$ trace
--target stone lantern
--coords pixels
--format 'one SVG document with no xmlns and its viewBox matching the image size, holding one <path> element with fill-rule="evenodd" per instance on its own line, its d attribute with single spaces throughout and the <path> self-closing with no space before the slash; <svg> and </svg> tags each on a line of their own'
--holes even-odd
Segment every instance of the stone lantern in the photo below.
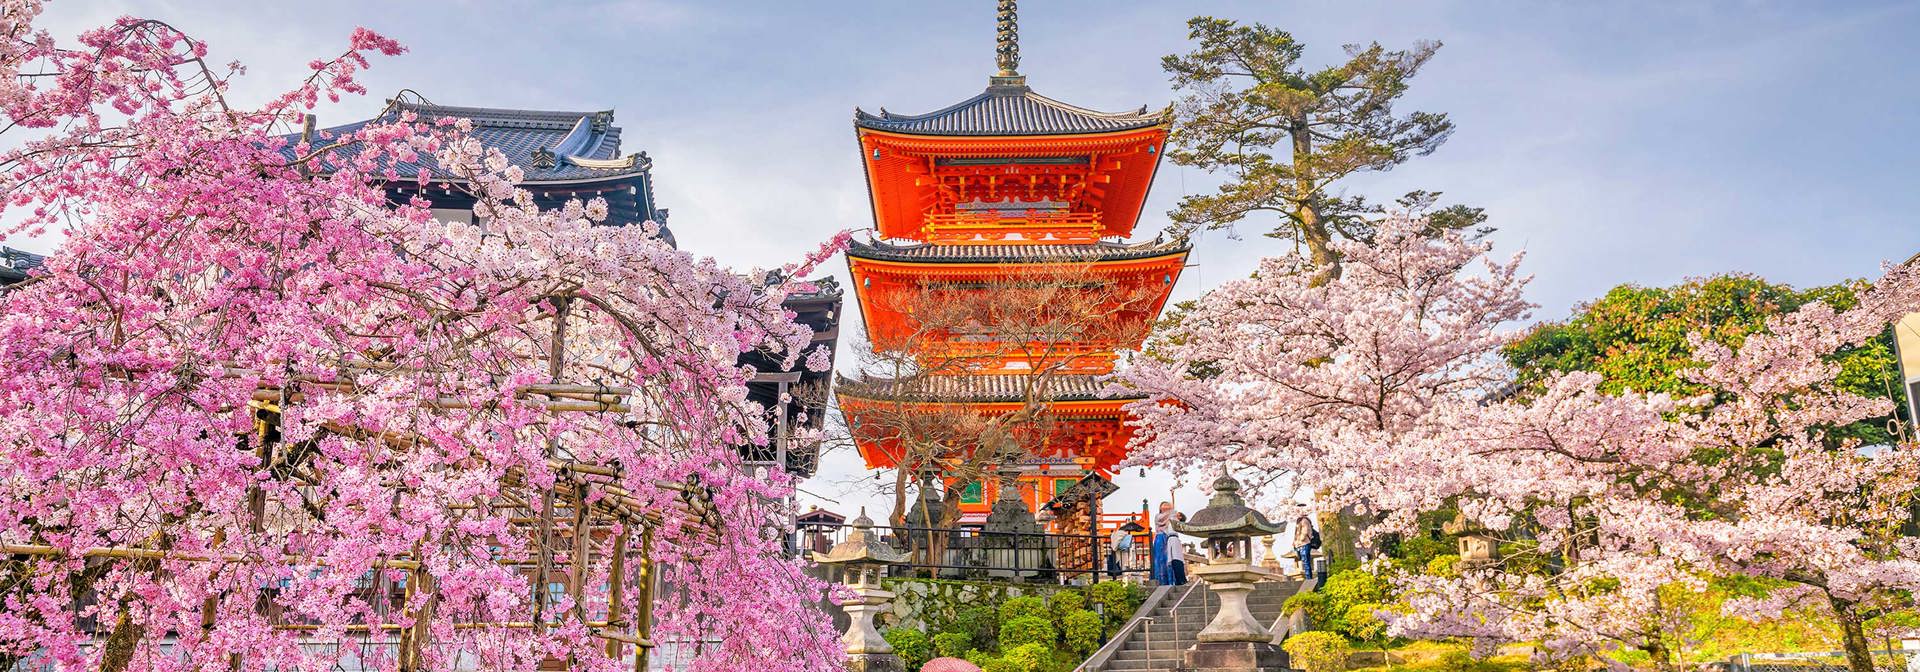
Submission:
<svg viewBox="0 0 1920 672">
<path fill-rule="evenodd" d="M 1500 560 L 1498 540 L 1489 534 L 1487 530 L 1467 519 L 1464 514 L 1458 514 L 1454 520 L 1443 525 L 1443 532 L 1458 535 L 1459 564 L 1464 568 L 1478 568 L 1493 564 Z"/>
<path fill-rule="evenodd" d="M 847 536 L 827 553 L 814 553 L 814 560 L 821 564 L 841 567 L 843 580 L 854 596 L 840 606 L 851 616 L 848 628 L 841 640 L 849 659 L 848 672 L 902 672 L 904 664 L 874 626 L 874 616 L 889 609 L 891 600 L 895 594 L 882 588 L 879 581 L 887 566 L 905 561 L 910 555 L 894 549 L 872 532 L 873 523 L 862 510 Z"/>
<path fill-rule="evenodd" d="M 1177 533 L 1203 538 L 1209 562 L 1192 566 L 1189 570 L 1220 596 L 1220 609 L 1209 624 L 1197 634 L 1198 642 L 1184 653 L 1184 669 L 1200 672 L 1278 672 L 1287 668 L 1286 655 L 1271 643 L 1272 635 L 1250 612 L 1246 600 L 1258 581 L 1274 579 L 1275 575 L 1252 563 L 1252 538 L 1277 533 L 1282 528 L 1245 504 L 1238 492 L 1241 486 L 1235 479 L 1224 475 L 1214 482 L 1214 494 L 1208 506 L 1192 514 L 1187 521 L 1173 523 Z"/>
</svg>

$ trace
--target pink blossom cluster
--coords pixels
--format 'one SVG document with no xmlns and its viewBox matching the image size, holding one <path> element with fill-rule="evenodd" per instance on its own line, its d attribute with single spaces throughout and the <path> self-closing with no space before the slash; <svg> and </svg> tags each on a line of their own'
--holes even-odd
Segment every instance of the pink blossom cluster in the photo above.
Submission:
<svg viewBox="0 0 1920 672">
<path fill-rule="evenodd" d="M 658 599 L 655 641 L 703 641 L 690 670 L 827 670 L 840 664 L 829 621 L 813 607 L 826 588 L 779 551 L 789 478 L 748 476 L 736 448 L 770 440 L 764 410 L 747 399 L 743 352 L 768 351 L 791 366 L 821 363 L 782 301 L 814 267 L 846 245 L 844 233 L 780 272 L 737 273 L 663 244 L 655 226 L 605 227 L 602 201 L 540 212 L 501 156 L 466 135 L 463 123 L 426 124 L 407 115 L 341 136 L 290 141 L 287 131 L 320 100 L 363 91 L 354 78 L 370 53 L 399 54 L 399 44 L 362 28 L 341 57 L 315 62 L 309 79 L 258 109 L 237 109 L 223 95 L 238 68 L 204 68 L 205 46 L 160 23 L 128 19 L 80 36 L 81 48 L 64 49 L 32 24 L 39 2 L 0 5 L 0 109 L 13 126 L 49 129 L 0 156 L 8 233 L 62 231 L 66 242 L 31 279 L 0 296 L 0 544 L 37 551 L 0 569 L 0 657 L 33 656 L 59 669 L 98 669 L 110 655 L 137 669 L 200 669 L 238 658 L 250 669 L 395 668 L 391 631 L 425 632 L 424 668 L 529 669 L 543 658 L 571 659 L 576 669 L 615 670 L 595 621 L 640 608 L 637 589 L 611 602 L 612 539 L 627 533 L 629 582 L 644 551 L 672 589 Z M 508 627 L 534 620 L 530 567 L 540 540 L 506 503 L 582 477 L 573 463 L 616 475 L 587 487 L 589 506 L 613 498 L 659 519 L 628 518 L 590 536 L 590 563 L 554 569 L 586 589 L 546 608 L 547 628 Z M 428 177 L 395 171 L 428 154 L 479 198 L 477 225 L 434 221 L 424 200 L 393 205 L 379 183 Z M 555 382 L 626 390 L 605 412 L 553 412 L 526 389 Z M 404 604 L 368 596 L 368 584 L 413 581 Z M 121 654 L 107 635 L 133 635 Z"/>
<path fill-rule="evenodd" d="M 1661 591 L 1701 590 L 1703 577 L 1736 575 L 1760 578 L 1779 595 L 1744 605 L 1780 611 L 1780 605 L 1812 593 L 1848 628 L 1889 607 L 1908 607 L 1920 581 L 1920 541 L 1902 534 L 1920 486 L 1920 445 L 1861 446 L 1829 436 L 1828 429 L 1888 414 L 1890 401 L 1853 395 L 1838 387 L 1831 354 L 1879 336 L 1896 317 L 1920 309 L 1920 280 L 1912 267 L 1889 269 L 1849 311 L 1816 304 L 1778 318 L 1735 350 L 1696 338 L 1693 378 L 1716 392 L 1698 399 L 1600 392 L 1598 373 L 1572 373 L 1552 379 L 1540 390 L 1511 390 L 1497 353 L 1528 310 L 1514 262 L 1482 262 L 1488 247 L 1402 219 L 1384 224 L 1375 242 L 1342 244 L 1342 273 L 1330 279 L 1296 256 L 1267 259 L 1253 278 L 1223 284 L 1118 377 L 1117 385 L 1151 395 L 1132 407 L 1139 425 L 1134 461 L 1196 471 L 1230 465 L 1254 474 L 1284 474 L 1315 489 L 1319 507 L 1355 509 L 1375 522 L 1365 535 L 1420 534 L 1418 515 L 1449 508 L 1536 562 L 1463 566 L 1453 574 L 1402 577 L 1414 613 L 1394 620 L 1397 633 L 1473 637 L 1489 643 L 1535 641 L 1553 655 L 1589 654 L 1617 647 L 1658 648 L 1682 622 Z"/>
</svg>

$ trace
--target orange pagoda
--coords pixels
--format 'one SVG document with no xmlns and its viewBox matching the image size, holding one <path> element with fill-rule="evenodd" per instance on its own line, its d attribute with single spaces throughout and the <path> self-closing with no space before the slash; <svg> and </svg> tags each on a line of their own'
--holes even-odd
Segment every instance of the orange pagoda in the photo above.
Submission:
<svg viewBox="0 0 1920 672">
<path fill-rule="evenodd" d="M 874 214 L 873 240 L 853 244 L 846 257 L 867 332 L 877 351 L 898 345 L 940 359 L 970 361 L 965 367 L 941 368 L 895 379 L 843 380 L 836 391 L 862 457 L 871 469 L 897 469 L 902 459 L 900 444 L 875 427 L 877 414 L 909 407 L 932 413 L 957 408 L 984 415 L 1018 412 L 1039 403 L 1046 430 L 1024 434 L 1021 463 L 995 465 L 1004 476 L 972 482 L 931 471 L 959 490 L 962 525 L 982 524 L 1001 497 L 1001 479 L 1016 483 L 1027 512 L 1055 511 L 1055 529 L 1083 533 L 1093 529 L 1099 500 L 1114 490 L 1109 480 L 1125 455 L 1130 432 L 1123 406 L 1134 399 L 1105 396 L 1100 378 L 1113 370 L 1117 350 L 1138 349 L 1184 267 L 1189 248 L 1185 240 L 1130 243 L 1170 130 L 1169 111 L 1097 112 L 1041 96 L 1019 75 L 1014 1 L 1000 1 L 996 73 L 983 93 L 937 111 L 913 115 L 856 111 L 855 127 Z M 1092 292 L 1106 328 L 1049 339 L 1041 348 L 990 329 L 925 329 L 907 296 L 929 292 L 976 293 L 971 299 L 1024 296 L 1015 289 L 1067 276 L 1084 292 Z M 1041 369 L 1046 377 L 1044 398 L 1033 393 Z M 1047 305 L 997 307 L 1045 312 Z"/>
</svg>

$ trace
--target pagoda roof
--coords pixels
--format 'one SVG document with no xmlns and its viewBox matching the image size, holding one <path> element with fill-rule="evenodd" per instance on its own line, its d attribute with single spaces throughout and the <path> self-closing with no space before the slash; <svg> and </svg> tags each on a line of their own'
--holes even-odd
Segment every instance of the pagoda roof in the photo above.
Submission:
<svg viewBox="0 0 1920 672">
<path fill-rule="evenodd" d="M 469 119 L 473 125 L 471 136 L 486 146 L 500 151 L 511 164 L 523 170 L 524 184 L 592 182 L 646 174 L 652 163 L 643 152 L 621 156 L 621 128 L 613 124 L 613 110 L 587 111 L 558 111 L 437 105 L 415 100 L 395 99 L 379 117 L 321 130 L 334 136 L 355 132 L 370 124 L 396 121 L 402 113 L 413 112 L 422 122 L 443 119 Z M 431 155 L 422 153 L 418 160 L 395 166 L 402 175 L 417 175 L 423 168 L 435 179 L 459 179 L 439 166 Z"/>
<path fill-rule="evenodd" d="M 894 114 L 882 108 L 878 115 L 855 108 L 855 125 L 860 128 L 916 135 L 966 136 L 1090 134 L 1132 130 L 1169 123 L 1170 109 L 1151 113 L 1145 105 L 1135 111 L 1116 113 L 1101 112 L 1068 104 L 1039 94 L 1023 84 L 989 86 L 985 92 L 940 110 L 918 115 Z"/>
<path fill-rule="evenodd" d="M 1087 244 L 930 244 L 922 243 L 900 244 L 881 241 L 871 242 L 854 241 L 846 252 L 849 257 L 887 261 L 938 263 L 1061 262 L 1096 262 L 1133 260 L 1185 253 L 1192 247 L 1184 238 L 1171 241 L 1156 240 L 1138 243 L 1103 242 Z"/>
<path fill-rule="evenodd" d="M 984 375 L 924 375 L 894 379 L 874 377 L 859 379 L 840 378 L 836 385 L 837 392 L 844 396 L 858 398 L 908 400 L 935 402 L 1006 403 L 1024 401 L 1027 387 L 1033 376 L 1024 374 L 988 374 Z M 1124 395 L 1110 396 L 1104 393 L 1106 386 L 1103 375 L 1049 375 L 1042 383 L 1045 387 L 1042 400 L 1046 402 L 1085 401 L 1144 398 Z"/>
<path fill-rule="evenodd" d="M 44 263 L 45 257 L 18 249 L 0 246 L 0 287 L 23 281 L 27 278 L 30 271 Z"/>
</svg>

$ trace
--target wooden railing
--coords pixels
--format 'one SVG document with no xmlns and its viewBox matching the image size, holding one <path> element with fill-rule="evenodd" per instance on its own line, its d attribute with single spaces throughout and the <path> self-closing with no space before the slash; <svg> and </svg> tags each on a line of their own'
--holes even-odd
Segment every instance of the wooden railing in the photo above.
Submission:
<svg viewBox="0 0 1920 672">
<path fill-rule="evenodd" d="M 1025 211 L 988 211 L 945 213 L 927 213 L 922 227 L 929 242 L 992 244 L 1021 244 L 1037 241 L 1096 243 L 1100 238 L 1102 227 L 1100 214 L 1096 212 L 1060 212 L 1029 210 Z M 1012 234 L 1019 234 L 1019 238 L 1008 238 Z"/>
</svg>

